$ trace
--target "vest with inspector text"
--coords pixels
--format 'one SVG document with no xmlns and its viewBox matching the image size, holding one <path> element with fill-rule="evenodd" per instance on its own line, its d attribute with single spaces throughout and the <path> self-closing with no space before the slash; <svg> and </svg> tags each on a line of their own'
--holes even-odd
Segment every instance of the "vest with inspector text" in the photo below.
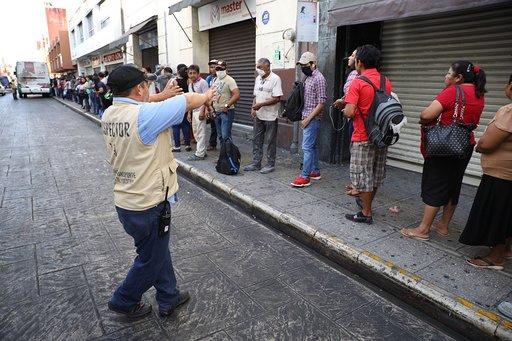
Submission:
<svg viewBox="0 0 512 341">
<path fill-rule="evenodd" d="M 140 105 L 115 101 L 104 113 L 102 119 L 102 128 L 114 175 L 114 198 L 116 206 L 127 210 L 140 211 L 154 207 L 165 200 L 166 187 L 169 187 L 169 197 L 178 191 L 178 186 L 176 170 L 178 166 L 171 151 L 170 142 L 170 130 L 166 129 L 159 134 L 155 142 L 150 145 L 144 144 L 140 137 L 138 129 L 138 120 Z"/>
</svg>

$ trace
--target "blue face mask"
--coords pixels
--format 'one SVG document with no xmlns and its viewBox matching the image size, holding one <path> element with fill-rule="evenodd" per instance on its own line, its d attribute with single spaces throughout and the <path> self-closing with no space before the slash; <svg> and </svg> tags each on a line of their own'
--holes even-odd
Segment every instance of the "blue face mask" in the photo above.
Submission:
<svg viewBox="0 0 512 341">
<path fill-rule="evenodd" d="M 301 67 L 302 72 L 307 76 L 311 76 L 313 72 L 310 67 L 311 66 L 304 66 L 306 67 Z"/>
</svg>

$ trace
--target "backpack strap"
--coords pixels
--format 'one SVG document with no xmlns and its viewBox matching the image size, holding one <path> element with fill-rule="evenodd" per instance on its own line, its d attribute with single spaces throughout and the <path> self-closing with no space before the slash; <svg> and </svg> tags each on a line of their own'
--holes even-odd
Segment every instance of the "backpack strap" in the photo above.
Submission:
<svg viewBox="0 0 512 341">
<path fill-rule="evenodd" d="M 361 75 L 357 78 L 360 79 L 366 82 L 372 86 L 376 93 L 379 90 L 372 82 L 371 80 L 364 76 Z M 385 79 L 384 82 L 385 84 Z M 381 76 L 382 78 L 382 75 Z"/>
</svg>

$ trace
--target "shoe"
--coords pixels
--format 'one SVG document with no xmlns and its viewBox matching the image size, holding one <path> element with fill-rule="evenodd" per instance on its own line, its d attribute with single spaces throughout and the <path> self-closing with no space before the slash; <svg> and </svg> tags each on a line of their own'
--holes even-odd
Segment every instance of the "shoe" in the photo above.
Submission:
<svg viewBox="0 0 512 341">
<path fill-rule="evenodd" d="M 181 148 L 179 147 L 177 148 L 173 147 L 172 150 L 173 153 L 177 152 L 181 152 Z"/>
<path fill-rule="evenodd" d="M 400 234 L 408 238 L 416 239 L 418 240 L 425 241 L 429 241 L 429 236 L 425 236 L 417 235 L 407 231 L 406 229 L 401 229 L 400 232 Z"/>
<path fill-rule="evenodd" d="M 189 161 L 197 161 L 204 160 L 206 156 L 201 157 L 194 154 L 190 156 L 186 159 Z"/>
<path fill-rule="evenodd" d="M 498 311 L 507 317 L 511 319 L 512 319 L 512 303 L 508 302 L 501 302 L 498 306 Z"/>
<path fill-rule="evenodd" d="M 321 179 L 321 175 L 320 173 L 316 173 L 312 171 L 310 174 L 310 179 L 315 180 L 319 180 Z"/>
<path fill-rule="evenodd" d="M 137 303 L 134 307 L 128 310 L 120 308 L 116 306 L 112 303 L 108 301 L 108 306 L 109 310 L 113 311 L 119 314 L 125 315 L 127 317 L 132 319 L 141 318 L 146 316 L 150 314 L 152 310 L 152 306 L 150 305 L 146 305 L 142 301 L 138 303 Z"/>
<path fill-rule="evenodd" d="M 294 181 L 290 184 L 294 187 L 305 187 L 310 186 L 310 179 L 308 178 L 304 178 L 300 176 L 298 176 L 295 181 Z"/>
<path fill-rule="evenodd" d="M 347 214 L 345 215 L 346 219 L 347 219 L 354 222 L 361 223 L 372 224 L 373 222 L 372 216 L 365 216 L 361 211 L 357 213 L 353 215 L 354 214 Z"/>
<path fill-rule="evenodd" d="M 257 166 L 259 165 L 252 163 L 248 165 L 243 168 L 244 171 L 256 171 L 261 169 L 261 166 Z"/>
<path fill-rule="evenodd" d="M 261 169 L 260 172 L 262 174 L 267 174 L 273 172 L 275 169 L 275 167 L 271 165 L 267 165 Z"/>
<path fill-rule="evenodd" d="M 167 309 L 160 309 L 159 312 L 160 315 L 166 317 L 166 316 L 170 316 L 174 311 L 176 309 L 187 302 L 190 298 L 190 295 L 188 291 L 181 291 L 177 302 L 169 308 Z"/>
<path fill-rule="evenodd" d="M 474 258 L 470 259 L 466 259 L 466 262 L 470 265 L 474 266 L 474 267 L 490 269 L 501 271 L 504 267 L 503 264 L 498 264 L 491 261 L 488 258 L 479 256 L 475 256 Z M 479 261 L 484 264 L 479 264 L 475 263 L 475 261 Z"/>
<path fill-rule="evenodd" d="M 192 151 L 192 147 L 190 146 L 186 146 L 185 149 L 185 151 L 190 152 L 188 151 Z"/>
<path fill-rule="evenodd" d="M 211 151 L 216 150 L 216 146 L 212 146 L 210 144 L 207 148 L 207 151 Z"/>
</svg>

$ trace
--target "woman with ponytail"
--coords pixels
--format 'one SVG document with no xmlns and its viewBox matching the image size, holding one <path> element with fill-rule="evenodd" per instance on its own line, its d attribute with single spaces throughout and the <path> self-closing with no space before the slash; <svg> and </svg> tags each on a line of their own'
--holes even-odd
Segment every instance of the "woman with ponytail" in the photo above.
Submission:
<svg viewBox="0 0 512 341">
<path fill-rule="evenodd" d="M 476 143 L 473 132 L 471 132 L 471 144 L 467 149 L 463 158 L 430 157 L 425 158 L 424 134 L 422 129 L 421 146 L 421 151 L 425 159 L 423 167 L 421 190 L 421 196 L 425 205 L 422 220 L 418 227 L 403 229 L 399 232 L 406 237 L 422 240 L 429 240 L 429 232 L 433 231 L 444 237 L 449 235 L 448 229 L 458 203 L 463 177 Z M 427 108 L 420 114 L 420 125 L 435 125 L 440 116 L 440 125 L 451 125 L 454 120 L 453 116 L 455 111 L 457 86 L 463 91 L 465 106 L 463 113 L 463 123 L 467 124 L 471 123 L 478 124 L 484 107 L 484 100 L 486 77 L 483 69 L 469 61 L 457 61 L 451 65 L 445 77 L 445 88 Z M 434 225 L 434 219 L 442 206 L 443 212 L 440 221 Z M 459 120 L 461 117 L 461 104 L 459 98 Z"/>
</svg>

